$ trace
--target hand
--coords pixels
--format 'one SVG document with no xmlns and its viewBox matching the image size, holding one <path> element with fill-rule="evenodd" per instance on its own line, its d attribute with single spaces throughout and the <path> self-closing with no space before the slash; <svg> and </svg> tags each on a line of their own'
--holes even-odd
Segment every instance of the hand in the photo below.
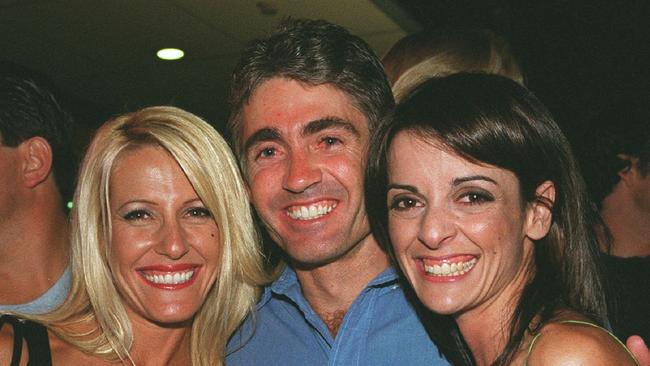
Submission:
<svg viewBox="0 0 650 366">
<path fill-rule="evenodd" d="M 635 335 L 628 338 L 626 344 L 628 348 L 632 352 L 639 363 L 640 366 L 650 366 L 650 351 L 642 338 Z"/>
</svg>

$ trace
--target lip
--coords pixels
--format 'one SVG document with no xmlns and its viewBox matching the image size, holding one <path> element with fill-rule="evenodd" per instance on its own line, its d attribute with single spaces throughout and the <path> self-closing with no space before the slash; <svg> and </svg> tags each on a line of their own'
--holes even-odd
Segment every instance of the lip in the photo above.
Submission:
<svg viewBox="0 0 650 366">
<path fill-rule="evenodd" d="M 167 290 L 179 290 L 191 286 L 197 279 L 201 271 L 202 266 L 197 264 L 186 263 L 182 264 L 163 265 L 165 264 L 144 266 L 136 268 L 136 272 L 139 274 L 141 279 L 148 285 L 155 288 Z M 185 282 L 177 284 L 165 284 L 152 282 L 146 278 L 145 274 L 156 274 L 160 275 L 165 274 L 170 274 L 189 270 L 193 270 L 193 275 L 189 280 Z"/>
<path fill-rule="evenodd" d="M 480 256 L 467 254 L 457 254 L 441 257 L 433 257 L 423 256 L 414 258 L 418 271 L 424 280 L 435 283 L 448 283 L 460 281 L 467 277 L 474 269 L 478 263 Z M 455 263 L 460 262 L 465 262 L 474 259 L 478 262 L 472 266 L 468 271 L 461 275 L 447 276 L 434 276 L 426 272 L 424 268 L 424 262 L 426 261 L 428 266 L 436 264 L 438 265 Z"/>
<path fill-rule="evenodd" d="M 328 198 L 319 198 L 308 201 L 297 202 L 293 202 L 285 206 L 282 210 L 282 215 L 288 219 L 291 223 L 304 225 L 319 222 L 332 215 L 336 211 L 340 204 L 339 200 Z M 311 206 L 320 206 L 322 207 L 327 206 L 331 207 L 329 211 L 314 218 L 308 219 L 300 219 L 292 216 L 290 212 L 295 210 L 299 207 L 309 207 Z"/>
</svg>

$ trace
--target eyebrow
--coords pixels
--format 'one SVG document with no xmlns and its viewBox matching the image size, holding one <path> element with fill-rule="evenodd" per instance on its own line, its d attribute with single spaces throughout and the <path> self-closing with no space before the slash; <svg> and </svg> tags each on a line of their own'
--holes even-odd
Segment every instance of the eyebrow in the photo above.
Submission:
<svg viewBox="0 0 650 366">
<path fill-rule="evenodd" d="M 457 178 L 453 180 L 452 185 L 456 186 L 466 182 L 480 180 L 489 182 L 498 185 L 496 181 L 486 176 L 478 175 L 473 175 L 475 176 L 470 176 Z M 406 190 L 415 193 L 419 192 L 418 191 L 417 187 L 411 185 L 401 184 L 388 184 L 387 190 L 393 189 L 397 189 Z"/>
<path fill-rule="evenodd" d="M 453 186 L 456 186 L 466 182 L 480 180 L 489 182 L 495 185 L 498 185 L 496 181 L 486 176 L 480 175 L 474 175 L 472 176 L 462 177 L 454 179 L 452 183 Z"/>
<path fill-rule="evenodd" d="M 262 128 L 249 137 L 245 142 L 243 151 L 246 152 L 254 145 L 260 142 L 265 141 L 280 141 L 280 133 L 277 129 L 273 128 Z"/>
<path fill-rule="evenodd" d="M 414 186 L 410 185 L 398 184 L 388 184 L 387 188 L 389 188 L 386 190 L 397 189 L 398 189 L 410 191 L 414 193 L 418 193 L 418 189 Z"/>
<path fill-rule="evenodd" d="M 326 117 L 321 119 L 320 119 L 309 122 L 303 129 L 301 132 L 301 136 L 306 136 L 315 134 L 328 129 L 341 129 L 346 130 L 353 134 L 357 137 L 360 137 L 360 132 L 356 129 L 352 123 L 346 120 L 336 117 Z"/>
<path fill-rule="evenodd" d="M 304 137 L 318 133 L 331 128 L 338 129 L 343 129 L 349 131 L 357 137 L 361 136 L 359 132 L 352 123 L 337 117 L 327 117 L 309 122 L 302 130 L 300 134 Z M 248 152 L 251 147 L 260 142 L 267 141 L 277 141 L 281 140 L 281 135 L 278 129 L 274 128 L 262 128 L 250 136 L 245 142 L 243 151 Z"/>
</svg>

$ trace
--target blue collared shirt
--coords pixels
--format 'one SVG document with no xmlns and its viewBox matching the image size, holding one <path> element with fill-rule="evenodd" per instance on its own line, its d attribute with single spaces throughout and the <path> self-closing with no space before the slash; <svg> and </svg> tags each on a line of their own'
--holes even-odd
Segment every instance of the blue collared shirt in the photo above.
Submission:
<svg viewBox="0 0 650 366">
<path fill-rule="evenodd" d="M 406 298 L 399 284 L 394 269 L 389 268 L 373 279 L 354 301 L 348 310 L 335 338 L 330 333 L 326 325 L 314 311 L 303 296 L 295 272 L 287 267 L 280 277 L 266 289 L 258 305 L 255 323 L 248 319 L 230 340 L 226 360 L 227 366 L 286 365 L 341 365 L 350 366 L 373 365 L 449 365 L 431 341 Z"/>
</svg>

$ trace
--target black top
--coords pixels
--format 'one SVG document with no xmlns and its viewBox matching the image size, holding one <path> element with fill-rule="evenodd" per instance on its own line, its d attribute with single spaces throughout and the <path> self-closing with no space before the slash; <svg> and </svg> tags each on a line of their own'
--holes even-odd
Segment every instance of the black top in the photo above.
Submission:
<svg viewBox="0 0 650 366">
<path fill-rule="evenodd" d="M 0 330 L 5 323 L 9 323 L 13 327 L 14 339 L 13 350 L 11 362 L 10 366 L 19 366 L 24 341 L 28 348 L 28 366 L 51 366 L 51 355 L 47 331 L 45 327 L 37 323 L 25 320 L 19 319 L 13 316 L 7 315 L 0 315 Z"/>
<path fill-rule="evenodd" d="M 608 301 L 610 302 L 609 317 L 615 335 L 624 342 L 630 335 L 640 335 L 646 343 L 650 345 L 650 256 L 644 257 L 633 257 L 625 258 L 612 256 L 604 254 L 603 258 L 606 282 L 608 286 Z"/>
</svg>

